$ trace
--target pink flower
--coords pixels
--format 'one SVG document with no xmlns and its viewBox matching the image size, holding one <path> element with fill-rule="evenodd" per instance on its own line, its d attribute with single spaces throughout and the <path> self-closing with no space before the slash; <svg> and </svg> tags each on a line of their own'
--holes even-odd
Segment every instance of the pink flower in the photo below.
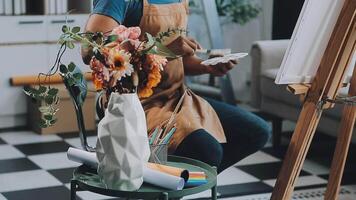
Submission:
<svg viewBox="0 0 356 200">
<path fill-rule="evenodd" d="M 111 34 L 113 35 L 117 35 L 118 37 L 117 41 L 120 42 L 124 41 L 125 40 L 129 37 L 130 33 L 127 28 L 128 27 L 126 27 L 122 25 L 117 26 L 119 27 L 114 28 Z"/>
<path fill-rule="evenodd" d="M 129 37 L 127 38 L 134 40 L 138 39 L 141 34 L 141 29 L 138 27 L 132 27 L 128 28 L 129 33 Z"/>
<path fill-rule="evenodd" d="M 90 68 L 95 72 L 102 72 L 103 68 L 105 68 L 105 67 L 100 61 L 95 58 L 92 58 L 90 62 Z"/>
<path fill-rule="evenodd" d="M 114 28 L 111 34 L 112 35 L 117 35 L 118 37 L 117 42 L 121 43 L 121 42 L 129 39 L 132 40 L 138 40 L 138 39 L 141 34 L 141 29 L 138 27 L 132 27 L 128 28 L 122 25 L 117 26 L 119 27 Z"/>
<path fill-rule="evenodd" d="M 114 35 L 119 35 L 126 31 L 127 29 L 128 28 L 122 25 L 118 25 L 120 26 L 116 27 L 113 29 L 111 34 Z"/>
</svg>

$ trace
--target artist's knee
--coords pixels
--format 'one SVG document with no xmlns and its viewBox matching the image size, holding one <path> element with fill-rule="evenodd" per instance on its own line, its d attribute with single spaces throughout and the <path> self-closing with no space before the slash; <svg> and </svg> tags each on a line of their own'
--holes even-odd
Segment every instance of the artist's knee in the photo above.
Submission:
<svg viewBox="0 0 356 200">
<path fill-rule="evenodd" d="M 209 164 L 211 166 L 219 167 L 222 161 L 223 157 L 223 149 L 220 143 L 216 142 L 209 145 L 209 151 L 202 152 L 203 157 L 202 155 L 201 161 L 207 163 L 205 164 Z"/>
<path fill-rule="evenodd" d="M 196 159 L 197 159 L 211 166 L 214 166 L 219 167 L 223 157 L 223 149 L 220 143 L 213 137 L 209 134 L 210 133 L 200 131 L 199 133 L 192 134 L 192 136 L 199 136 L 200 141 L 196 142 L 194 146 L 192 146 L 194 154 L 196 154 Z"/>
<path fill-rule="evenodd" d="M 213 137 L 207 132 L 203 128 L 195 131 L 185 138 L 177 148 L 174 154 L 180 156 L 188 157 L 199 160 L 212 166 L 218 167 L 222 161 L 223 155 L 223 149 L 220 143 Z"/>
<path fill-rule="evenodd" d="M 269 140 L 271 136 L 272 132 L 271 126 L 265 121 L 261 119 L 255 124 L 255 127 L 253 133 L 253 138 L 256 148 L 259 149 L 263 148 Z"/>
</svg>

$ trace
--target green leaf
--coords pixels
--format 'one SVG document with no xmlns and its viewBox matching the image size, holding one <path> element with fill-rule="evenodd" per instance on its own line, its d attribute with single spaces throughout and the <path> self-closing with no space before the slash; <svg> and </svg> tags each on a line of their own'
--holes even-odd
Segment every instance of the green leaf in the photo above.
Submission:
<svg viewBox="0 0 356 200">
<path fill-rule="evenodd" d="M 53 96 L 46 96 L 45 98 L 45 102 L 48 104 L 52 104 L 54 101 L 54 100 Z"/>
<path fill-rule="evenodd" d="M 69 72 L 73 72 L 76 66 L 72 61 L 68 66 L 68 70 Z"/>
<path fill-rule="evenodd" d="M 53 119 L 53 115 L 44 115 L 44 119 L 48 120 L 52 120 Z"/>
<path fill-rule="evenodd" d="M 38 91 L 34 89 L 29 87 L 25 87 L 24 90 L 23 90 L 26 95 L 31 97 L 34 98 L 35 94 L 39 92 Z"/>
<path fill-rule="evenodd" d="M 51 110 L 49 106 L 42 106 L 38 108 L 41 113 L 50 113 L 50 109 Z"/>
<path fill-rule="evenodd" d="M 65 25 L 62 26 L 62 31 L 63 33 L 67 33 L 69 30 L 69 28 Z"/>
<path fill-rule="evenodd" d="M 178 56 L 172 52 L 172 51 L 162 44 L 158 42 L 156 42 L 155 45 L 157 48 L 155 54 L 156 54 L 166 57 L 171 58 L 175 58 Z"/>
<path fill-rule="evenodd" d="M 119 38 L 118 37 L 117 35 L 111 35 L 109 36 L 108 36 L 105 42 L 105 44 L 107 44 L 115 41 Z"/>
<path fill-rule="evenodd" d="M 147 46 L 148 47 L 149 47 L 155 44 L 155 40 L 151 34 L 147 33 L 146 32 L 146 36 L 148 40 L 146 44 Z"/>
<path fill-rule="evenodd" d="M 78 76 L 83 76 L 84 75 L 79 75 L 77 74 L 82 74 L 81 70 L 77 67 L 76 69 L 67 76 L 65 76 L 64 81 L 64 83 L 70 95 L 78 106 L 83 105 L 84 102 L 87 94 L 87 83 L 85 79 Z M 81 79 L 76 79 L 76 78 L 80 78 Z"/>
<path fill-rule="evenodd" d="M 76 73 L 72 75 L 74 76 L 73 77 L 79 81 L 83 78 L 83 75 L 80 73 Z"/>
<path fill-rule="evenodd" d="M 43 96 L 39 94 L 33 94 L 33 98 L 34 98 L 39 101 L 43 100 Z"/>
<path fill-rule="evenodd" d="M 77 26 L 72 28 L 72 33 L 76 33 L 80 32 L 80 27 Z"/>
<path fill-rule="evenodd" d="M 69 49 L 74 49 L 75 47 L 73 42 L 69 41 L 68 42 L 67 40 L 66 45 Z"/>
<path fill-rule="evenodd" d="M 58 44 L 62 45 L 63 44 L 67 41 L 66 40 L 62 38 L 61 38 L 58 40 Z"/>
<path fill-rule="evenodd" d="M 46 120 L 42 119 L 40 119 L 39 126 L 39 127 L 43 128 L 47 128 L 48 126 Z"/>
<path fill-rule="evenodd" d="M 47 90 L 48 89 L 44 86 L 40 86 L 38 90 L 39 93 L 42 94 L 46 92 Z"/>
<path fill-rule="evenodd" d="M 63 74 L 69 73 L 68 72 L 68 70 L 66 66 L 62 64 L 61 64 L 59 68 L 60 72 Z"/>
<path fill-rule="evenodd" d="M 49 123 L 51 126 L 55 124 L 57 121 L 57 119 L 53 119 L 49 121 Z"/>
<path fill-rule="evenodd" d="M 57 95 L 59 91 L 57 88 L 52 88 L 48 90 L 47 94 L 53 96 Z"/>
<path fill-rule="evenodd" d="M 71 77 L 70 77 L 67 79 L 68 81 L 69 86 L 71 86 L 75 85 L 76 81 L 76 80 Z"/>
</svg>

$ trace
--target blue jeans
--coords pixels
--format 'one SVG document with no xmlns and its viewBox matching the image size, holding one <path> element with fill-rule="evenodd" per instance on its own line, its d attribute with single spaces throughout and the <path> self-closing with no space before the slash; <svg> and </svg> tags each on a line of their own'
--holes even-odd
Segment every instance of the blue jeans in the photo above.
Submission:
<svg viewBox="0 0 356 200">
<path fill-rule="evenodd" d="M 220 143 L 205 130 L 201 129 L 195 131 L 185 138 L 175 151 L 174 155 L 187 157 L 200 160 L 212 166 L 218 167 L 218 173 L 233 165 L 239 161 L 263 148 L 269 139 L 271 134 L 271 128 L 264 120 L 250 112 L 246 111 L 238 106 L 234 106 L 208 98 L 205 100 L 207 100 L 216 112 L 222 125 L 227 139 L 227 143 Z"/>
</svg>

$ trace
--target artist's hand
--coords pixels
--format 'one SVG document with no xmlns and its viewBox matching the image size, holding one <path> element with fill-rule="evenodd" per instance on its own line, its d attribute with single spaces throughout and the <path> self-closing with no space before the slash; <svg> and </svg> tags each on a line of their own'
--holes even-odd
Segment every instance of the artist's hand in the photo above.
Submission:
<svg viewBox="0 0 356 200">
<path fill-rule="evenodd" d="M 169 44 L 167 46 L 171 51 L 177 55 L 182 56 L 190 56 L 194 55 L 196 50 L 201 48 L 200 44 L 195 40 L 192 38 L 187 37 L 183 36 L 179 36 L 179 37 Z"/>
<path fill-rule="evenodd" d="M 222 76 L 226 75 L 234 66 L 238 64 L 238 62 L 237 60 L 233 60 L 226 63 L 219 63 L 215 65 L 209 66 L 211 65 L 206 65 L 207 72 L 212 75 L 221 77 Z M 210 58 L 222 56 L 223 55 L 211 55 Z"/>
</svg>

